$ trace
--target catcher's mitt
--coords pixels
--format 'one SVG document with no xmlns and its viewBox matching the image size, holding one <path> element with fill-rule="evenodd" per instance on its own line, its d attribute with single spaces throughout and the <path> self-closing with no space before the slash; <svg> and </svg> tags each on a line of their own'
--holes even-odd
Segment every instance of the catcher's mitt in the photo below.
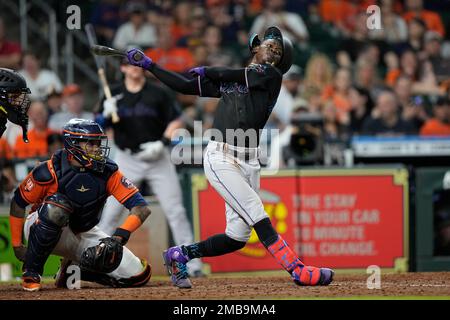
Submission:
<svg viewBox="0 0 450 320">
<path fill-rule="evenodd" d="M 115 238 L 109 237 L 98 240 L 101 242 L 98 245 L 84 249 L 80 261 L 80 267 L 85 270 L 93 272 L 108 273 L 112 272 L 119 266 L 122 259 L 123 253 L 123 247 L 121 243 Z"/>
</svg>

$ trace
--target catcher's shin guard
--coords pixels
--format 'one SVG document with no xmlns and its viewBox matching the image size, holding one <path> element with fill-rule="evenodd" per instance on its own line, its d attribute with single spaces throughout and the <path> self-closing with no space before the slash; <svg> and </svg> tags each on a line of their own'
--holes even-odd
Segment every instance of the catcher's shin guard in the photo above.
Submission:
<svg viewBox="0 0 450 320">
<path fill-rule="evenodd" d="M 58 242 L 62 233 L 62 228 L 68 224 L 70 212 L 72 211 L 70 204 L 60 195 L 56 194 L 47 198 L 38 210 L 38 218 L 36 221 L 30 228 L 28 243 L 28 248 L 26 254 L 25 262 L 23 268 L 24 271 L 35 272 L 42 276 L 44 265 L 46 261 Z"/>
</svg>

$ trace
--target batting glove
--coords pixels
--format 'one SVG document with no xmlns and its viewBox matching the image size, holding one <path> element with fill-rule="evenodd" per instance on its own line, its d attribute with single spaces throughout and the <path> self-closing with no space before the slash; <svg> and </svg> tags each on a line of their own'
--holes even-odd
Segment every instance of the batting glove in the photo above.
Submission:
<svg viewBox="0 0 450 320">
<path fill-rule="evenodd" d="M 162 141 L 158 140 L 158 141 L 151 142 L 147 142 L 140 145 L 141 150 L 143 150 L 136 154 L 136 158 L 139 160 L 144 161 L 154 161 L 160 158 L 164 149 L 164 145 Z"/>
<path fill-rule="evenodd" d="M 112 98 L 106 99 L 104 100 L 103 105 L 103 110 L 102 115 L 106 118 L 110 118 L 113 113 L 117 113 L 118 109 L 117 108 L 117 99 L 114 97 L 110 97 Z"/>
<path fill-rule="evenodd" d="M 132 65 L 147 69 L 152 65 L 153 65 L 153 60 L 145 55 L 142 51 L 136 48 L 131 49 L 127 51 L 127 56 L 128 62 Z"/>
<path fill-rule="evenodd" d="M 196 67 L 189 70 L 189 73 L 193 76 L 195 77 L 198 76 L 201 78 L 205 77 L 205 66 L 200 66 L 202 67 Z"/>
</svg>

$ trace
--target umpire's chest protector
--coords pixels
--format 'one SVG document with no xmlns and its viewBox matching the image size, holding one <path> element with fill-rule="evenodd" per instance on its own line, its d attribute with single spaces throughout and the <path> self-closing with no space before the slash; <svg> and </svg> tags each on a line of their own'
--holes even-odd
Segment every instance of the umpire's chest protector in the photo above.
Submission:
<svg viewBox="0 0 450 320">
<path fill-rule="evenodd" d="M 107 163 L 105 170 L 101 173 L 97 173 L 81 168 L 75 168 L 71 166 L 67 158 L 67 153 L 63 151 L 54 155 L 53 160 L 53 165 L 58 181 L 58 192 L 66 196 L 71 201 L 74 211 L 71 215 L 69 221 L 69 225 L 74 233 L 85 232 L 95 226 L 99 221 L 101 212 L 108 196 L 107 189 L 107 182 L 111 175 L 118 169 L 116 164 L 111 163 Z"/>
</svg>

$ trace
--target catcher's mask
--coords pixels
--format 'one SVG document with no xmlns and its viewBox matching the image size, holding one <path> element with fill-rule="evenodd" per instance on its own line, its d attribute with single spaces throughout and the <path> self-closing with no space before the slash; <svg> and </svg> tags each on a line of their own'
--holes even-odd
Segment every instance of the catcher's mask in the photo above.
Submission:
<svg viewBox="0 0 450 320">
<path fill-rule="evenodd" d="M 23 137 L 24 142 L 28 142 L 27 132 L 28 130 L 28 117 L 27 113 L 30 106 L 31 102 L 28 96 L 31 92 L 26 83 L 25 78 L 17 72 L 13 70 L 5 68 L 0 68 L 0 115 L 4 115 L 10 121 L 22 127 Z"/>
<path fill-rule="evenodd" d="M 99 124 L 91 120 L 79 119 L 71 119 L 63 128 L 63 141 L 64 147 L 70 155 L 84 167 L 97 172 L 103 172 L 111 148 L 108 145 L 108 138 Z"/>
<path fill-rule="evenodd" d="M 281 57 L 279 61 L 275 66 L 284 74 L 288 71 L 292 64 L 293 56 L 293 47 L 292 42 L 288 39 L 282 36 L 280 29 L 278 27 L 272 26 L 265 31 L 263 41 L 260 40 L 258 34 L 252 34 L 250 38 L 248 43 L 249 49 L 252 54 L 255 54 L 255 48 L 260 46 L 264 41 L 269 39 L 273 39 L 277 41 L 281 44 L 282 48 L 282 52 Z"/>
</svg>

